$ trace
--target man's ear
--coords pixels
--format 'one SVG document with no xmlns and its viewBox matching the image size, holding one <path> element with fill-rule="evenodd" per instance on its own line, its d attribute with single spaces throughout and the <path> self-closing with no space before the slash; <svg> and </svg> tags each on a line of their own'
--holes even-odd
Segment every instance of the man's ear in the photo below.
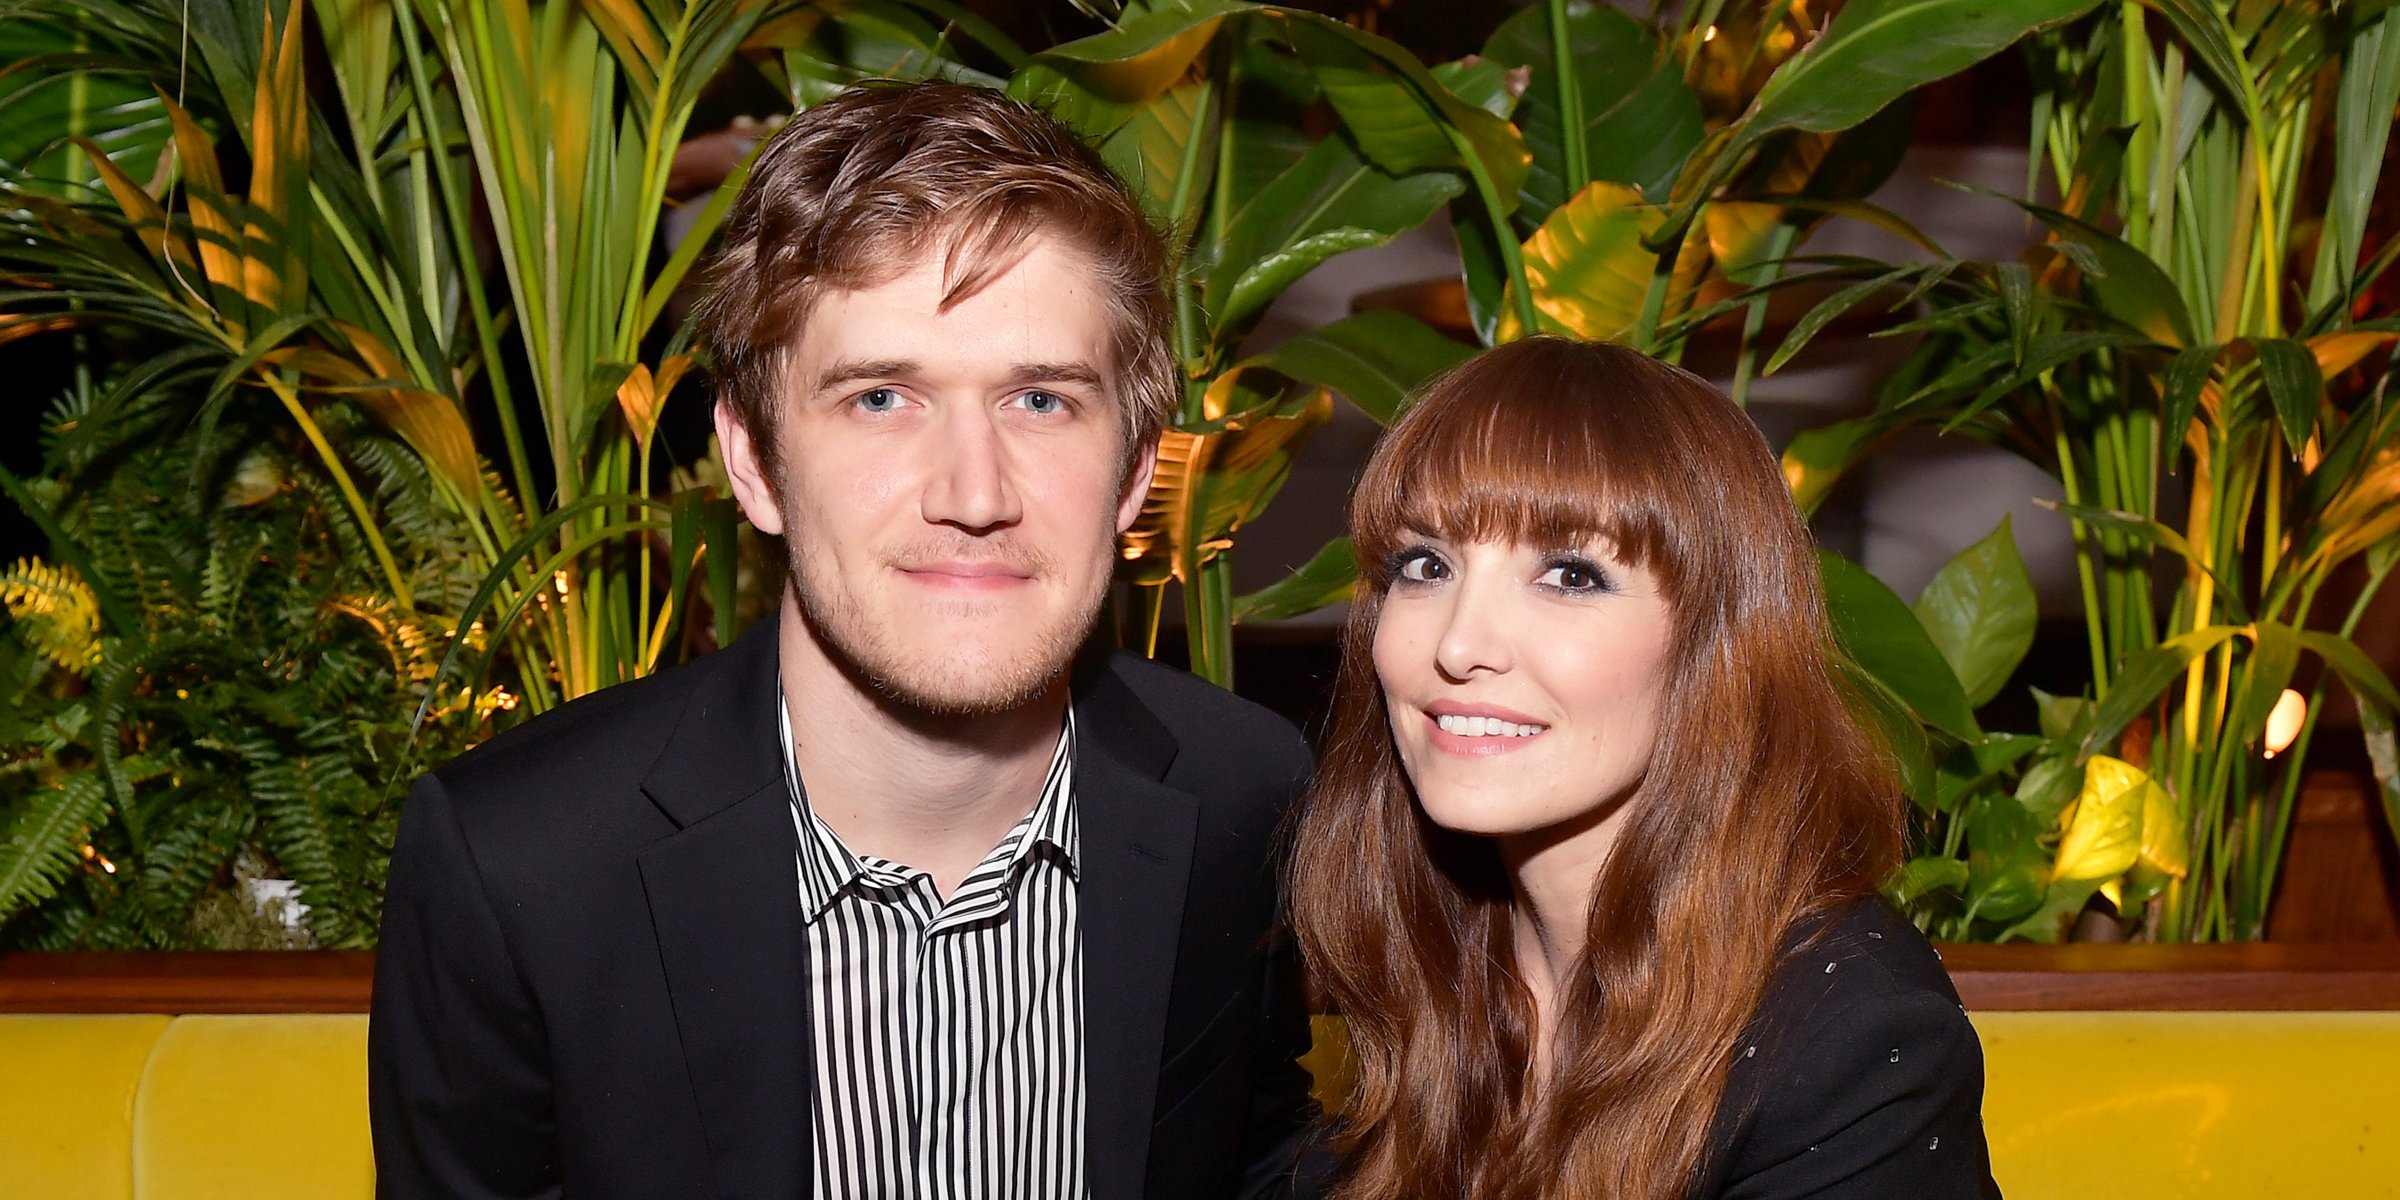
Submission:
<svg viewBox="0 0 2400 1200">
<path fill-rule="evenodd" d="M 715 405 L 714 422 L 735 498 L 754 527 L 764 534 L 777 537 L 783 533 L 783 523 L 774 485 L 767 473 L 747 428 L 728 403 L 721 400 Z"/>
<path fill-rule="evenodd" d="M 1138 519 L 1156 469 L 1159 444 L 1157 438 L 1152 438 L 1141 446 L 1134 464 L 1128 473 L 1121 492 L 1117 517 L 1117 531 L 1122 534 Z"/>
</svg>

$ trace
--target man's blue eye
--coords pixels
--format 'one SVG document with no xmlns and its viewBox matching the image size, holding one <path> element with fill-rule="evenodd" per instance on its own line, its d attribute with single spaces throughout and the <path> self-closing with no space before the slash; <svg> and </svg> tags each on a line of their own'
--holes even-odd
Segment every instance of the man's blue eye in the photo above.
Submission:
<svg viewBox="0 0 2400 1200">
<path fill-rule="evenodd" d="M 1029 411 L 1041 414 L 1055 413 L 1063 410 L 1066 405 L 1065 400 L 1056 394 L 1038 390 L 1022 393 L 1022 402 Z"/>
<path fill-rule="evenodd" d="M 889 388 L 875 388 L 858 397 L 857 404 L 861 409 L 871 412 L 889 412 L 896 408 L 900 401 L 899 393 Z"/>
</svg>

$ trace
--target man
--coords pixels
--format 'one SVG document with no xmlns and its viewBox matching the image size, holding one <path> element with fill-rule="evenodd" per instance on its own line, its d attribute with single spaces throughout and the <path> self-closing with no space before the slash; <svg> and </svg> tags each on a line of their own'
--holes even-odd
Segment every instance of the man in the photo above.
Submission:
<svg viewBox="0 0 2400 1200">
<path fill-rule="evenodd" d="M 784 537 L 790 567 L 778 617 L 701 662 L 563 706 L 419 781 L 393 859 L 370 1040 L 372 1109 L 381 1189 L 398 1196 L 1189 1198 L 1289 1193 L 1307 1120 L 1306 1023 L 1275 925 L 1275 830 L 1309 763 L 1289 724 L 1189 677 L 1122 655 L 1076 657 L 1112 574 L 1114 537 L 1137 516 L 1175 389 L 1163 246 L 1100 159 L 1047 116 L 984 89 L 939 84 L 855 89 L 802 114 L 763 149 L 734 208 L 701 321 L 720 368 L 717 427 L 738 499 L 757 528 Z"/>
</svg>

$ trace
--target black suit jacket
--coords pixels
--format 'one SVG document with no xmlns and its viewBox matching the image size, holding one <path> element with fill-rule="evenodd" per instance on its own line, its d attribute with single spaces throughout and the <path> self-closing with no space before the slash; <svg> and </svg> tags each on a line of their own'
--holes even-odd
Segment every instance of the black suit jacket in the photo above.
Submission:
<svg viewBox="0 0 2400 1200">
<path fill-rule="evenodd" d="M 813 1052 L 807 1020 L 805 937 L 797 896 L 796 845 L 777 732 L 775 622 L 770 619 L 718 655 L 560 707 L 418 780 L 403 818 L 387 894 L 369 1040 L 371 1111 L 381 1193 L 409 1197 L 808 1197 Z M 1282 1195 L 1297 1187 L 1293 1167 L 1309 1120 L 1306 1019 L 1278 922 L 1275 861 L 1277 827 L 1311 764 L 1290 724 L 1189 676 L 1122 655 L 1083 663 L 1075 683 L 1080 908 L 1084 951 L 1088 1178 L 1094 1200 Z"/>
<path fill-rule="evenodd" d="M 1852 903 L 1805 929 L 1772 977 L 1734 1063 L 1713 1129 L 1712 1150 L 1693 1200 L 1796 1200 L 1805 1196 L 1851 1200 L 1973 1200 L 1997 1196 L 1980 1117 L 1984 1071 L 1978 1039 L 1936 952 L 1918 931 L 1878 898 Z"/>
</svg>

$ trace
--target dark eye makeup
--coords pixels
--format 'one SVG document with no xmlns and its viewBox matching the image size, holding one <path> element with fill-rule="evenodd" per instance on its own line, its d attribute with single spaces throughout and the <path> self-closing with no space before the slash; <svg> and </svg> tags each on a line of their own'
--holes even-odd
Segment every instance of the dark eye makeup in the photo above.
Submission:
<svg viewBox="0 0 2400 1200">
<path fill-rule="evenodd" d="M 1449 565 L 1433 547 L 1420 543 L 1398 549 L 1386 558 L 1385 575 L 1397 584 L 1418 584 L 1436 582 L 1449 576 Z"/>
<path fill-rule="evenodd" d="M 1547 554 L 1542 559 L 1542 573 L 1539 578 L 1542 585 L 1566 593 L 1613 593 L 1619 590 L 1619 584 L 1608 571 L 1592 558 L 1579 552 L 1564 551 Z"/>
</svg>

